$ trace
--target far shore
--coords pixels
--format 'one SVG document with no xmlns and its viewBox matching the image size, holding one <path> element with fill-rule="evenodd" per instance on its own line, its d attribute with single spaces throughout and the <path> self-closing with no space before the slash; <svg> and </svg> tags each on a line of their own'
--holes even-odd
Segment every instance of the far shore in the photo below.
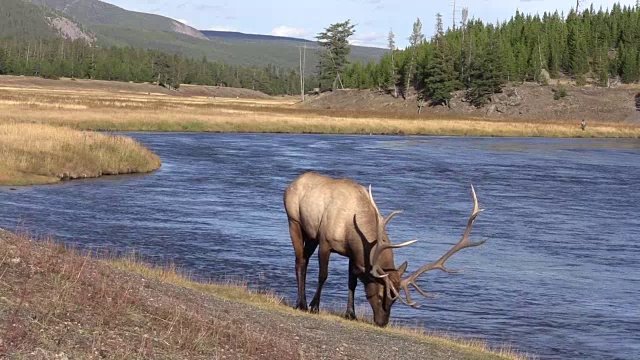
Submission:
<svg viewBox="0 0 640 360">
<path fill-rule="evenodd" d="M 389 112 L 327 109 L 301 109 L 296 105 L 299 101 L 297 97 L 238 98 L 228 98 L 198 95 L 194 96 L 171 96 L 161 92 L 155 93 L 148 91 L 153 86 L 136 84 L 63 80 L 53 81 L 35 80 L 31 78 L 13 79 L 10 83 L 0 85 L 0 123 L 35 123 L 69 127 L 81 130 L 114 131 L 262 133 L 420 135 L 449 136 L 514 137 L 585 138 L 640 138 L 640 124 L 627 122 L 590 121 L 585 131 L 581 130 L 579 121 L 554 120 L 519 120 L 472 118 L 450 118 L 442 115 L 416 116 Z M 186 93 L 202 94 L 200 90 L 190 89 Z"/>
</svg>

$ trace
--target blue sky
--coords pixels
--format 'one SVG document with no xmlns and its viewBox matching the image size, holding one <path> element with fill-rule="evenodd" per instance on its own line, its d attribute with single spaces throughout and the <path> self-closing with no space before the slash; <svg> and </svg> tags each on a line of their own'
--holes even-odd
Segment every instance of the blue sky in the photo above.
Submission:
<svg viewBox="0 0 640 360">
<path fill-rule="evenodd" d="M 105 1 L 127 9 L 158 14 L 170 17 L 202 30 L 223 30 L 300 37 L 311 39 L 330 24 L 350 19 L 357 25 L 356 32 L 351 42 L 356 44 L 385 47 L 387 34 L 390 28 L 395 32 L 398 46 L 404 48 L 416 17 L 420 18 L 423 24 L 423 31 L 428 38 L 434 31 L 436 13 L 442 13 L 446 25 L 451 26 L 453 15 L 452 0 L 429 1 L 425 0 L 313 0 L 309 1 L 275 0 L 268 1 L 242 0 L 107 0 Z M 540 13 L 557 10 L 567 12 L 575 4 L 577 0 L 457 0 L 458 22 L 461 7 L 469 7 L 470 16 L 491 22 L 509 19 L 517 9 L 526 13 Z M 629 5 L 635 4 L 637 0 L 595 0 L 589 3 L 585 0 L 581 3 L 607 8 L 618 2 Z M 398 6 L 400 2 L 408 5 Z"/>
</svg>

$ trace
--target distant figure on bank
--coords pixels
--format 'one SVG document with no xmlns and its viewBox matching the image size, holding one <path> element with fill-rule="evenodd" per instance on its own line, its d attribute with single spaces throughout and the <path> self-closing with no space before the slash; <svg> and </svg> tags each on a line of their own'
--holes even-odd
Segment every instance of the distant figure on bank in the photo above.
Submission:
<svg viewBox="0 0 640 360">
<path fill-rule="evenodd" d="M 582 131 L 585 131 L 586 129 L 587 124 L 585 120 L 583 118 L 581 122 L 581 127 Z"/>
</svg>

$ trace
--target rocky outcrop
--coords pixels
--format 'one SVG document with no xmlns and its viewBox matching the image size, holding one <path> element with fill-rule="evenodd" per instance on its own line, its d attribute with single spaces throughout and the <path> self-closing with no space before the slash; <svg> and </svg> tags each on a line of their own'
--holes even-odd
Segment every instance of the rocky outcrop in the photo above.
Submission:
<svg viewBox="0 0 640 360">
<path fill-rule="evenodd" d="M 471 114 L 482 110 L 486 115 L 503 114 L 525 114 L 529 109 L 523 105 L 524 101 L 524 97 L 519 92 L 517 88 L 513 87 L 507 87 L 509 88 L 504 88 L 502 93 L 495 94 L 491 96 L 490 101 L 484 108 L 479 109 L 472 106 L 469 103 L 466 98 L 466 91 L 460 91 L 454 92 L 451 100 L 448 107 L 453 111 Z"/>
<path fill-rule="evenodd" d="M 54 18 L 47 18 L 48 21 L 51 27 L 55 29 L 63 38 L 70 40 L 83 40 L 89 43 L 93 43 L 96 41 L 96 37 L 92 34 L 88 32 L 82 30 L 77 24 L 67 18 L 59 17 Z"/>
<path fill-rule="evenodd" d="M 206 36 L 205 36 L 199 31 L 189 26 L 177 21 L 172 21 L 173 29 L 175 32 L 199 39 L 207 40 Z"/>
<path fill-rule="evenodd" d="M 551 81 L 551 77 L 549 73 L 546 69 L 541 69 L 539 75 L 539 77 L 538 82 L 544 85 L 548 85 Z"/>
</svg>

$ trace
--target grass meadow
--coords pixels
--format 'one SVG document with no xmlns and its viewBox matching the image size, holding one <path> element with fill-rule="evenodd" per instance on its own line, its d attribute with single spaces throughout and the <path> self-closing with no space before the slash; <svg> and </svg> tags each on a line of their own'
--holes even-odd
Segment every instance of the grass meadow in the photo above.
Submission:
<svg viewBox="0 0 640 360">
<path fill-rule="evenodd" d="M 393 114 L 369 111 L 323 110 L 309 110 L 296 107 L 297 98 L 249 99 L 235 99 L 169 96 L 161 94 L 100 90 L 45 89 L 41 88 L 0 87 L 0 123 L 34 123 L 69 127 L 81 130 L 172 132 L 180 131 L 199 132 L 302 133 L 359 134 L 389 134 L 455 136 L 548 137 L 640 138 L 640 125 L 621 122 L 590 122 L 587 131 L 581 131 L 577 122 L 557 121 L 521 121 L 408 116 L 404 114 Z"/>
</svg>

